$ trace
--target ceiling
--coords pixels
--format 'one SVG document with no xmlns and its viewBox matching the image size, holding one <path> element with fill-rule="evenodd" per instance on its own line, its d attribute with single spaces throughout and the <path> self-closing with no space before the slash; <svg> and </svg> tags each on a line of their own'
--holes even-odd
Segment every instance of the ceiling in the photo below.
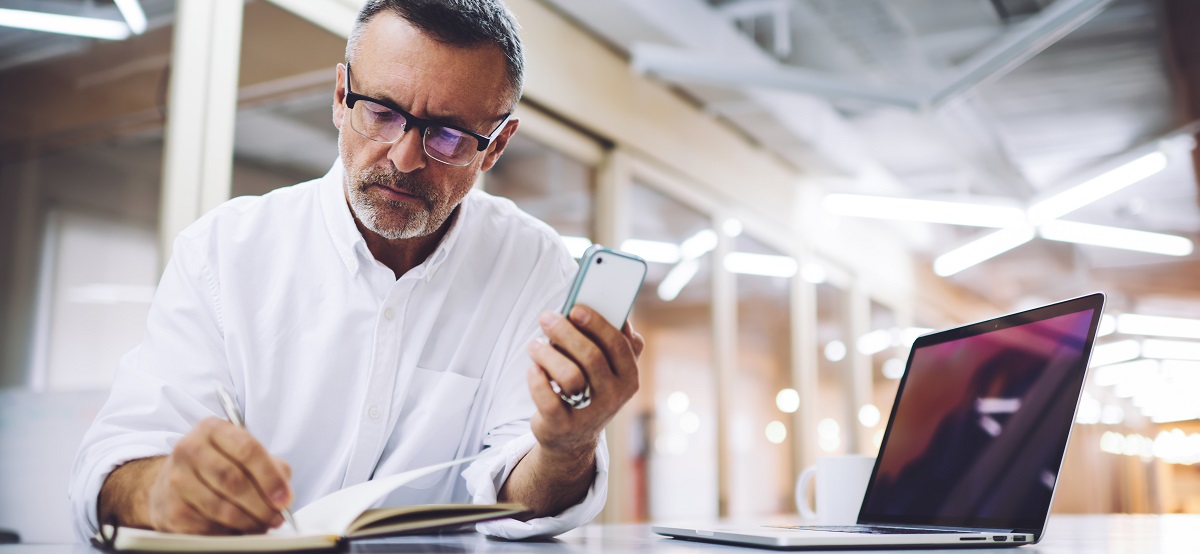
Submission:
<svg viewBox="0 0 1200 554">
<path fill-rule="evenodd" d="M 661 80 L 815 180 L 828 191 L 1023 204 L 1071 185 L 1185 125 L 1165 49 L 1161 0 L 716 0 L 541 0 L 631 59 L 632 67 Z M 1010 307 L 1101 288 L 1110 293 L 1112 308 L 1128 311 L 1148 308 L 1167 315 L 1200 316 L 1199 255 L 1179 258 L 1036 240 L 948 279 L 996 305 Z M 1195 172 L 1184 143 L 1165 148 L 1172 158 L 1167 170 L 1070 215 L 1072 220 L 1200 238 Z M 238 126 L 238 155 L 276 165 L 326 159 L 299 147 L 330 148 L 327 129 L 296 118 L 311 111 L 325 121 L 327 99 L 322 95 L 242 110 Z M 0 71 L 86 49 L 96 41 L 0 27 Z M 970 227 L 870 220 L 879 231 L 902 236 L 919 258 L 926 261 L 984 232 Z M 121 20 L 112 0 L 0 0 L 0 6 Z M 1022 54 L 979 78 L 968 71 L 1030 25 L 1064 14 L 1028 40 Z M 171 23 L 175 6 L 172 0 L 141 0 L 151 29 Z M 699 61 L 705 75 L 670 74 L 655 58 Z M 253 147 L 274 143 L 260 136 L 297 138 L 269 153 Z M 314 140 L 309 127 L 326 131 Z"/>
<path fill-rule="evenodd" d="M 820 182 L 827 191 L 1024 205 L 1077 183 L 1156 144 L 1184 124 L 1166 56 L 1161 4 L 1154 0 L 816 0 L 616 0 L 600 3 L 578 0 L 544 0 L 631 59 L 634 68 L 663 81 Z M 1135 310 L 1143 298 L 1159 307 L 1162 298 L 1197 296 L 1177 282 L 1156 281 L 1156 276 L 1183 273 L 1200 279 L 1196 255 L 1180 258 L 1037 239 L 948 279 L 995 304 L 1013 306 L 1104 288 L 1117 310 Z M 1171 160 L 1165 171 L 1069 215 L 1069 220 L 1200 238 L 1200 211 L 1188 140 L 1164 147 Z M 988 231 L 971 227 L 875 220 L 878 231 L 903 235 L 919 258 L 926 261 Z M 1008 42 L 1025 39 L 1015 58 L 988 66 Z"/>
<path fill-rule="evenodd" d="M 35 63 L 60 56 L 84 52 L 96 43 L 95 39 L 4 27 L 0 27 L 0 71 Z M 65 15 L 124 21 L 120 12 L 112 0 L 0 0 L 0 8 L 34 11 Z M 138 0 L 147 18 L 147 29 L 154 29 L 170 23 L 174 15 L 175 0 Z"/>
</svg>

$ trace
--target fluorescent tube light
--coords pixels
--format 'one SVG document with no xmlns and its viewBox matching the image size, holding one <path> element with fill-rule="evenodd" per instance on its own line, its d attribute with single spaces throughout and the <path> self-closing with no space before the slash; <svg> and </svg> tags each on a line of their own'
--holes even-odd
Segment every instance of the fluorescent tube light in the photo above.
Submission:
<svg viewBox="0 0 1200 554">
<path fill-rule="evenodd" d="M 1149 377 L 1157 375 L 1160 367 L 1160 361 L 1151 359 L 1137 359 L 1137 360 L 1109 365 L 1094 367 L 1094 371 L 1091 375 L 1093 383 L 1099 386 L 1117 386 L 1123 383 L 1131 383 L 1145 380 Z"/>
<path fill-rule="evenodd" d="M 812 284 L 823 284 L 827 279 L 827 271 L 820 263 L 811 262 L 803 265 L 800 271 L 801 278 L 805 281 Z"/>
<path fill-rule="evenodd" d="M 936 329 L 920 327 L 909 327 L 901 331 L 899 337 L 899 341 L 893 343 L 893 346 L 901 346 L 905 348 L 910 348 L 917 338 L 926 334 L 933 332 Z"/>
<path fill-rule="evenodd" d="M 663 279 L 660 283 L 657 289 L 658 296 L 664 301 L 669 302 L 674 300 L 682 290 L 696 274 L 699 268 L 699 262 L 694 259 L 684 259 L 672 268 Z"/>
<path fill-rule="evenodd" d="M 71 35 L 110 40 L 122 40 L 129 37 L 130 28 L 123 22 L 96 18 L 81 17 L 30 11 L 0 8 L 0 26 Z"/>
<path fill-rule="evenodd" d="M 722 223 L 722 228 L 726 235 L 730 237 L 737 237 L 741 235 L 744 229 L 742 222 L 738 219 L 734 218 L 729 218 Z"/>
<path fill-rule="evenodd" d="M 1116 326 L 1117 331 L 1124 334 L 1130 334 L 1200 339 L 1200 320 L 1193 319 L 1132 314 L 1122 314 L 1117 317 Z"/>
<path fill-rule="evenodd" d="M 1100 319 L 1097 331 L 1097 337 L 1102 337 L 1110 335 L 1117 331 L 1118 325 L 1117 319 L 1113 315 L 1107 314 L 1103 314 Z"/>
<path fill-rule="evenodd" d="M 621 250 L 641 257 L 649 262 L 669 264 L 674 264 L 680 261 L 681 257 L 680 247 L 675 244 L 666 242 L 636 239 L 629 239 L 622 243 Z"/>
<path fill-rule="evenodd" d="M 679 246 L 682 259 L 692 259 L 700 257 L 712 250 L 717 246 L 718 238 L 717 234 L 712 229 L 703 229 L 687 239 Z"/>
<path fill-rule="evenodd" d="M 1193 242 L 1185 237 L 1122 228 L 1058 220 L 1044 222 L 1039 228 L 1039 234 L 1044 238 L 1051 240 L 1115 248 L 1174 256 L 1186 256 L 1193 252 Z"/>
<path fill-rule="evenodd" d="M 858 338 L 855 344 L 857 350 L 864 355 L 870 356 L 885 350 L 892 344 L 892 335 L 890 331 L 886 329 L 879 329 L 870 332 Z"/>
<path fill-rule="evenodd" d="M 135 34 L 139 35 L 145 32 L 147 25 L 147 20 L 144 12 L 138 0 L 114 0 L 114 1 L 130 29 Z"/>
<path fill-rule="evenodd" d="M 739 252 L 733 252 L 726 255 L 723 264 L 725 269 L 733 273 L 741 274 L 789 278 L 795 275 L 798 269 L 796 261 L 789 256 L 759 254 Z"/>
<path fill-rule="evenodd" d="M 1005 228 L 1025 222 L 1025 214 L 1021 209 L 1011 206 L 998 206 L 942 201 L 848 194 L 827 194 L 822 200 L 822 207 L 830 213 L 847 216 L 901 220 L 996 228 Z"/>
<path fill-rule="evenodd" d="M 93 283 L 95 284 L 80 285 L 68 288 L 66 297 L 69 302 L 87 304 L 117 304 L 122 303 L 145 304 L 151 303 L 156 290 L 155 286 L 108 283 Z"/>
<path fill-rule="evenodd" d="M 1029 220 L 1036 224 L 1056 219 L 1140 181 L 1165 169 L 1168 161 L 1166 155 L 1159 151 L 1155 151 L 1104 173 L 1032 205 L 1028 210 Z"/>
<path fill-rule="evenodd" d="M 959 247 L 936 258 L 934 262 L 934 270 L 937 275 L 947 277 L 1015 248 L 1033 239 L 1035 234 L 1033 227 L 1026 225 L 1021 225 L 997 231 Z"/>
<path fill-rule="evenodd" d="M 1194 342 L 1154 339 L 1147 339 L 1142 341 L 1141 348 L 1142 356 L 1149 358 L 1180 360 L 1200 360 L 1200 342 Z"/>
<path fill-rule="evenodd" d="M 1091 367 L 1107 366 L 1136 359 L 1142 354 L 1141 349 L 1141 345 L 1135 340 L 1129 339 L 1110 343 L 1096 345 L 1093 350 L 1090 362 Z"/>
<path fill-rule="evenodd" d="M 563 241 L 572 257 L 577 259 L 581 257 L 586 250 L 592 245 L 592 241 L 588 238 L 573 236 L 561 236 L 562 241 Z"/>
</svg>

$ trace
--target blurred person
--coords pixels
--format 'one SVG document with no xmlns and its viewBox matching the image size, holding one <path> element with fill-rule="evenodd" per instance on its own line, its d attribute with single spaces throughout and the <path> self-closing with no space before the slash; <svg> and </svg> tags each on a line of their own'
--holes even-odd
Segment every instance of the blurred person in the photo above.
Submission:
<svg viewBox="0 0 1200 554">
<path fill-rule="evenodd" d="M 556 535 L 585 523 L 602 510 L 609 463 L 602 429 L 637 389 L 642 337 L 627 324 L 619 331 L 585 306 L 558 314 L 577 266 L 553 230 L 506 201 L 471 188 L 481 173 L 493 167 L 519 125 L 512 113 L 521 95 L 524 60 L 515 20 L 499 0 L 370 0 L 360 11 L 336 75 L 333 111 L 340 156 L 325 177 L 255 197 L 231 199 L 180 233 L 152 304 L 143 342 L 122 359 L 110 397 L 82 442 L 69 490 L 77 532 L 86 541 L 102 523 L 198 534 L 260 533 L 282 524 L 281 511 L 373 478 L 483 452 L 481 459 L 418 480 L 392 494 L 386 504 L 514 501 L 530 507 L 530 519 L 481 523 L 479 531 L 506 538 Z M 245 431 L 222 419 L 216 389 L 230 390 L 244 409 Z"/>
</svg>

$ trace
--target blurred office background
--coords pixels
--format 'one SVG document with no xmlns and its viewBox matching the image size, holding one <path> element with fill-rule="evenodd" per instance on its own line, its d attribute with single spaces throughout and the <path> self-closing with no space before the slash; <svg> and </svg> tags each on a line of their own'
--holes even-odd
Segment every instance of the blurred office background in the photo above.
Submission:
<svg viewBox="0 0 1200 554">
<path fill-rule="evenodd" d="M 621 247 L 649 259 L 651 270 L 631 320 L 647 339 L 640 392 L 608 429 L 614 470 L 603 522 L 794 513 L 794 478 L 820 454 L 876 452 L 911 342 L 918 334 L 1097 290 L 1109 293 L 1108 307 L 1054 509 L 1060 512 L 1200 512 L 1200 264 L 1192 246 L 1200 230 L 1195 143 L 1200 97 L 1200 4 L 1185 0 L 509 0 L 527 41 L 528 73 L 519 134 L 480 185 L 551 224 L 577 253 L 592 242 Z M 148 306 L 175 233 L 226 198 L 269 191 L 323 175 L 336 157 L 336 131 L 330 121 L 335 70 L 359 0 L 0 0 L 0 228 L 0 528 L 17 529 L 26 540 L 66 540 L 66 476 L 79 438 L 105 397 L 119 358 L 140 340 Z"/>
</svg>

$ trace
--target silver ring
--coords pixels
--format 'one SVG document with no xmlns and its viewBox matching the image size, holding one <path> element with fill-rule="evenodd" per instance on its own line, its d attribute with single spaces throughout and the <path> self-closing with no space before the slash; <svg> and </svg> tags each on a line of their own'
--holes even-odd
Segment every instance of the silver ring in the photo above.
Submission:
<svg viewBox="0 0 1200 554">
<path fill-rule="evenodd" d="M 584 409 L 589 406 L 592 400 L 591 393 L 590 384 L 586 384 L 584 389 L 579 393 L 571 395 L 566 394 L 557 382 L 551 379 L 550 384 L 552 389 L 566 405 L 576 410 Z"/>
</svg>

